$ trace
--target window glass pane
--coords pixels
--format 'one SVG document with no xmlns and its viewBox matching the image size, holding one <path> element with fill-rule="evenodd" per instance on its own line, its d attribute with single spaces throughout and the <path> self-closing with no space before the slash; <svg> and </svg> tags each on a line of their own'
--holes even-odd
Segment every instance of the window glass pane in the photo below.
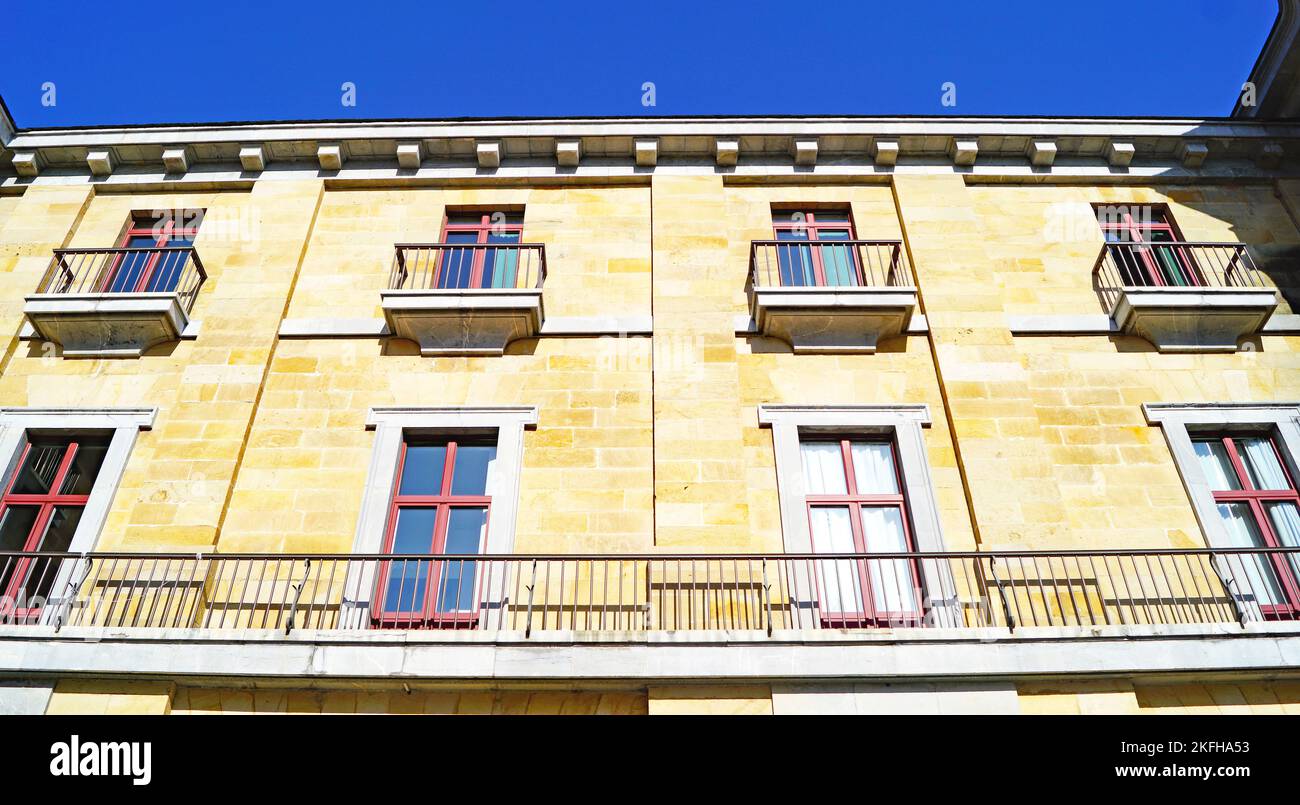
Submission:
<svg viewBox="0 0 1300 805">
<path fill-rule="evenodd" d="M 447 216 L 447 223 L 451 226 L 478 226 L 482 225 L 483 213 L 449 213 Z"/>
<path fill-rule="evenodd" d="M 89 495 L 106 454 L 108 447 L 107 443 L 87 442 L 89 443 L 79 443 L 78 448 L 61 489 L 61 494 L 72 495 Z"/>
<path fill-rule="evenodd" d="M 1209 485 L 1212 490 L 1219 491 L 1241 489 L 1240 483 L 1222 441 L 1217 440 L 1199 440 L 1193 442 L 1193 448 Z"/>
<path fill-rule="evenodd" d="M 824 240 L 841 241 L 850 239 L 850 235 L 847 230 L 829 229 L 819 229 L 817 240 Z"/>
<path fill-rule="evenodd" d="M 23 550 L 39 511 L 39 506 L 8 506 L 0 517 L 0 551 L 19 551 Z"/>
<path fill-rule="evenodd" d="M 846 245 L 823 245 L 818 247 L 821 263 L 826 286 L 859 286 L 856 259 L 853 247 Z"/>
<path fill-rule="evenodd" d="M 0 551 L 20 551 L 24 549 L 39 511 L 38 506 L 8 506 L 0 517 Z M 13 557 L 0 557 L 0 594 L 4 594 L 14 571 L 18 560 Z"/>
<path fill-rule="evenodd" d="M 1283 490 L 1291 488 L 1288 478 L 1279 461 L 1271 439 L 1262 437 L 1250 437 L 1235 440 L 1251 483 L 1258 490 Z"/>
<path fill-rule="evenodd" d="M 145 292 L 168 292 L 176 290 L 185 266 L 189 258 L 189 253 L 181 251 L 163 251 L 157 255 L 144 288 Z M 169 242 L 168 246 L 183 245 L 183 242 Z"/>
<path fill-rule="evenodd" d="M 839 442 L 803 442 L 801 446 L 802 465 L 807 493 L 816 495 L 827 494 L 846 494 L 847 490 L 843 465 L 841 448 Z"/>
<path fill-rule="evenodd" d="M 899 494 L 893 457 L 893 451 L 891 443 L 854 442 L 851 446 L 851 453 L 858 494 Z"/>
<path fill-rule="evenodd" d="M 1282 501 L 1264 504 L 1280 544 L 1284 547 L 1291 548 L 1300 548 L 1300 510 L 1295 503 L 1288 501 Z M 1300 552 L 1283 554 L 1293 576 L 1300 578 Z"/>
<path fill-rule="evenodd" d="M 848 222 L 848 212 L 841 210 L 818 210 L 813 213 L 815 219 L 818 224 L 844 222 Z"/>
<path fill-rule="evenodd" d="M 778 270 L 780 279 L 780 285 L 784 287 L 802 287 L 816 285 L 816 280 L 811 248 L 804 245 L 782 245 L 776 245 Z M 793 233 L 778 233 L 778 240 L 804 241 L 808 238 L 804 232 L 797 236 Z M 782 237 L 783 234 L 790 237 Z"/>
<path fill-rule="evenodd" d="M 428 577 L 432 566 L 429 560 L 395 560 L 388 563 L 383 608 L 385 612 L 411 613 L 423 611 Z M 438 509 L 432 508 L 403 508 L 398 510 L 398 518 L 390 554 L 427 554 L 432 552 L 433 533 Z"/>
<path fill-rule="evenodd" d="M 55 507 L 37 549 L 45 553 L 55 553 L 66 552 L 70 546 L 83 510 L 79 505 L 71 507 Z M 27 598 L 27 607 L 41 605 L 42 601 L 32 601 L 37 597 L 47 597 L 55 579 L 61 561 L 56 559 L 36 559 L 30 565 L 24 587 Z"/>
<path fill-rule="evenodd" d="M 36 441 L 32 442 L 11 492 L 18 494 L 49 494 L 59 467 L 67 448 L 67 442 Z"/>
<path fill-rule="evenodd" d="M 866 560 L 871 587 L 873 604 L 877 612 L 913 613 L 918 611 L 919 593 L 911 561 L 903 559 Z M 867 551 L 873 553 L 906 553 L 910 551 L 904 530 L 901 509 L 897 507 L 862 507 L 861 511 L 863 530 Z"/>
<path fill-rule="evenodd" d="M 1233 554 L 1224 556 L 1224 561 L 1235 587 L 1234 593 L 1246 603 L 1268 605 L 1282 603 L 1285 599 L 1276 570 L 1265 554 Z M 1249 548 L 1266 546 L 1250 505 L 1244 502 L 1230 502 L 1217 505 L 1231 547 Z"/>
<path fill-rule="evenodd" d="M 442 561 L 443 570 L 439 583 L 438 612 L 472 611 L 475 597 L 476 562 L 461 561 Z M 486 538 L 487 508 L 456 508 L 451 509 L 446 542 L 442 553 L 463 555 L 481 553 Z"/>
<path fill-rule="evenodd" d="M 825 560 L 817 562 L 817 572 L 823 612 L 838 613 L 857 613 L 862 611 L 861 577 L 859 573 L 859 562 L 846 558 L 845 560 Z M 813 550 L 818 553 L 857 553 L 854 542 L 849 509 L 845 507 L 819 507 L 812 507 L 809 512 Z"/>
<path fill-rule="evenodd" d="M 440 495 L 446 457 L 446 447 L 442 445 L 420 445 L 408 444 L 406 448 L 401 480 L 399 488 L 399 495 Z"/>
<path fill-rule="evenodd" d="M 472 445 L 459 445 L 457 449 L 451 491 L 451 495 L 486 495 L 487 481 L 496 456 L 496 446 Z"/>
<path fill-rule="evenodd" d="M 472 278 L 476 250 L 468 247 L 455 247 L 442 250 L 439 258 L 437 288 L 468 288 Z M 447 243 L 476 243 L 478 235 L 474 232 L 448 232 Z"/>
</svg>

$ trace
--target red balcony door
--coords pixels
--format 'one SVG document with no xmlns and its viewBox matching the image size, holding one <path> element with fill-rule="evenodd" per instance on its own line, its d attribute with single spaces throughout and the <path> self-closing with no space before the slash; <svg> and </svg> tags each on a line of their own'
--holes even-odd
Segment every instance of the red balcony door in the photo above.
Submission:
<svg viewBox="0 0 1300 805">
<path fill-rule="evenodd" d="M 854 246 L 846 242 L 855 240 L 854 228 L 850 212 L 846 209 L 841 211 L 827 210 L 797 210 L 773 211 L 773 226 L 776 240 L 790 243 L 777 246 L 778 266 L 782 286 L 858 286 L 862 284 L 858 261 Z"/>
<path fill-rule="evenodd" d="M 1212 493 L 1231 547 L 1248 548 L 1300 548 L 1300 495 L 1273 438 L 1268 435 L 1216 436 L 1193 439 L 1193 446 Z M 1239 587 L 1237 594 L 1252 596 L 1264 617 L 1293 619 L 1300 614 L 1300 554 L 1291 553 L 1229 555 L 1225 561 Z"/>
<path fill-rule="evenodd" d="M 472 441 L 413 439 L 403 442 L 383 550 L 395 557 L 380 564 L 373 617 L 378 625 L 399 628 L 468 628 L 477 623 L 480 580 L 476 561 L 469 560 L 428 558 L 436 554 L 471 555 L 484 552 L 491 501 L 487 486 L 497 454 L 494 444 Z"/>
<path fill-rule="evenodd" d="M 108 440 L 91 437 L 55 438 L 35 437 L 25 446 L 14 474 L 0 499 L 0 550 L 21 552 L 58 553 L 68 551 L 107 449 Z M 4 597 L 3 614 L 20 622 L 33 620 L 52 591 L 60 560 L 30 557 L 4 557 L 0 564 L 0 592 Z"/>
<path fill-rule="evenodd" d="M 1168 286 L 1175 287 L 1198 286 L 1206 284 L 1190 253 L 1183 245 L 1183 240 L 1168 210 L 1159 206 L 1097 206 L 1098 220 L 1107 243 L 1114 244 L 1113 253 L 1126 284 L 1138 286 Z"/>
<path fill-rule="evenodd" d="M 499 212 L 483 213 L 448 213 L 443 227 L 442 242 L 447 245 L 439 255 L 434 288 L 516 288 L 519 254 L 518 244 L 522 242 L 523 212 Z M 500 244 L 500 248 L 489 248 L 494 244 Z"/>
<path fill-rule="evenodd" d="M 186 254 L 134 251 L 115 256 L 100 286 L 100 292 L 117 293 L 142 292 L 167 292 L 176 290 L 180 277 L 188 258 Z M 154 216 L 134 214 L 118 243 L 118 248 L 145 249 L 191 246 L 198 232 L 200 216 L 185 213 L 183 222 L 178 222 L 173 215 Z"/>
<path fill-rule="evenodd" d="M 889 441 L 836 439 L 802 441 L 801 453 L 812 547 L 815 553 L 907 553 L 915 551 L 895 448 Z M 913 559 L 822 559 L 815 563 L 819 606 L 824 625 L 835 628 L 919 622 L 923 613 L 919 568 Z"/>
</svg>

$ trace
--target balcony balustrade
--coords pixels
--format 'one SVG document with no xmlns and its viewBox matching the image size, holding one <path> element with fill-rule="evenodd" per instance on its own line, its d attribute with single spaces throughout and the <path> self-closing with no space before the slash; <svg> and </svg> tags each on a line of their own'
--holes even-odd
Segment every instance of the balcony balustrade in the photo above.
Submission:
<svg viewBox="0 0 1300 805">
<path fill-rule="evenodd" d="M 1086 627 L 1085 637 L 1099 628 L 1172 624 L 1213 626 L 1300 619 L 1300 548 L 1089 551 L 1025 551 L 869 554 L 553 555 L 439 555 L 51 553 L 0 552 L 0 577 L 8 594 L 0 622 L 77 627 L 265 630 L 472 630 L 530 635 L 559 632 L 749 631 L 767 635 L 794 630 L 875 630 L 886 628 L 1025 631 L 1040 627 Z"/>
<path fill-rule="evenodd" d="M 796 241 L 764 240 L 751 242 L 749 298 L 752 316 L 759 332 L 790 344 L 794 352 L 872 353 L 881 339 L 900 334 L 907 329 L 918 301 L 901 240 Z"/>
<path fill-rule="evenodd" d="M 154 345 L 178 339 L 185 332 L 198 292 L 208 277 L 194 246 L 135 248 L 57 249 L 35 293 L 26 297 L 24 311 L 37 336 L 60 345 L 66 357 L 137 357 Z"/>
<path fill-rule="evenodd" d="M 1134 243 L 1118 242 L 1104 244 L 1093 271 L 1097 290 L 1120 331 L 1146 339 L 1163 352 L 1209 352 L 1236 351 L 1240 340 L 1259 332 L 1278 305 L 1277 294 L 1258 269 L 1245 245 L 1238 243 L 1194 243 L 1180 242 Z"/>
<path fill-rule="evenodd" d="M 543 322 L 542 288 L 546 273 L 545 251 L 543 244 L 466 244 L 436 243 L 428 244 L 397 244 L 388 289 L 381 293 L 383 314 L 392 334 L 418 342 L 422 355 L 501 355 L 510 341 L 536 336 Z"/>
</svg>

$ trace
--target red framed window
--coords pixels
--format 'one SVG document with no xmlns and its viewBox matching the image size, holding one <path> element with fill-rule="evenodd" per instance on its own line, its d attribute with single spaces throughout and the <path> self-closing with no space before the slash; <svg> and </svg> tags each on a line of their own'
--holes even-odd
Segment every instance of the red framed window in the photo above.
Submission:
<svg viewBox="0 0 1300 805">
<path fill-rule="evenodd" d="M 1225 530 L 1234 548 L 1300 548 L 1300 501 L 1295 482 L 1272 435 L 1209 435 L 1193 437 L 1193 448 L 1210 487 Z M 1243 554 L 1230 557 L 1227 564 L 1240 578 L 1238 587 L 1248 587 L 1265 617 L 1294 617 L 1300 613 L 1300 554 Z"/>
<path fill-rule="evenodd" d="M 167 292 L 175 290 L 188 259 L 187 254 L 132 251 L 121 255 L 114 259 L 101 284 L 101 292 L 119 293 L 136 292 Z M 202 211 L 178 211 L 161 214 L 133 213 L 117 245 L 120 249 L 151 249 L 161 247 L 180 247 L 193 245 L 203 215 Z"/>
<path fill-rule="evenodd" d="M 386 560 L 380 569 L 373 618 L 381 625 L 409 628 L 473 626 L 478 616 L 477 566 L 473 560 L 431 559 L 427 555 L 445 554 L 462 555 L 480 554 L 484 551 L 491 503 L 488 486 L 496 458 L 495 444 L 479 440 L 409 438 L 403 442 L 384 542 L 384 552 L 395 556 L 424 554 L 424 558 Z"/>
<path fill-rule="evenodd" d="M 0 499 L 0 551 L 58 553 L 68 550 L 108 448 L 108 437 L 85 436 L 63 437 L 43 437 L 33 436 L 23 450 L 15 471 Z M 6 613 L 20 622 L 35 617 L 51 590 L 61 562 L 55 558 L 4 556 L 0 571 L 0 592 L 4 597 Z"/>
<path fill-rule="evenodd" d="M 1095 210 L 1106 242 L 1113 245 L 1112 252 L 1126 284 L 1138 286 L 1197 286 L 1206 284 L 1171 215 L 1165 207 L 1158 205 L 1096 205 Z"/>
<path fill-rule="evenodd" d="M 522 242 L 523 212 L 496 212 L 466 213 L 448 212 L 443 225 L 442 243 L 447 244 L 440 254 L 436 271 L 435 288 L 514 288 L 517 280 L 519 253 L 517 245 Z"/>
<path fill-rule="evenodd" d="M 813 552 L 842 554 L 903 553 L 914 552 L 909 513 L 895 447 L 890 440 L 842 439 L 807 439 L 801 442 L 801 457 L 806 490 L 806 502 Z M 821 617 L 829 627 L 867 626 L 919 621 L 922 613 L 919 567 L 913 559 L 868 559 L 818 560 L 816 573 Z"/>
<path fill-rule="evenodd" d="M 845 208 L 841 210 L 809 210 L 799 209 L 773 210 L 773 226 L 776 240 L 791 242 L 789 246 L 778 246 L 778 265 L 782 286 L 852 286 L 861 285 L 857 255 L 853 246 L 844 242 L 856 239 L 850 210 Z"/>
</svg>

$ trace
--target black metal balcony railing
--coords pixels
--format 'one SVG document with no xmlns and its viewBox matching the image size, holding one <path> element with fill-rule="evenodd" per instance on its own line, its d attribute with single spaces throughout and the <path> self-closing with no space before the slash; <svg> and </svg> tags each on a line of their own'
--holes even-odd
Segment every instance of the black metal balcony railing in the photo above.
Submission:
<svg viewBox="0 0 1300 805">
<path fill-rule="evenodd" d="M 543 555 L 453 556 L 90 553 L 78 554 L 0 553 L 0 586 L 37 597 L 5 600 L 0 622 L 64 626 L 229 629 L 470 629 L 511 632 L 710 630 L 808 630 L 886 627 L 953 628 L 1091 627 L 1166 624 L 1243 624 L 1254 621 L 1293 621 L 1300 617 L 1300 548 L 1274 549 L 971 552 L 882 554 Z"/>
<path fill-rule="evenodd" d="M 897 240 L 794 241 L 776 240 L 762 240 L 751 243 L 751 280 L 753 287 L 882 287 L 911 285 L 911 276 L 902 242 Z"/>
<path fill-rule="evenodd" d="M 1113 310 L 1124 287 L 1211 288 L 1264 288 L 1268 286 L 1245 245 L 1240 243 L 1203 243 L 1168 242 L 1164 243 L 1105 243 L 1093 270 L 1097 285 L 1108 310 Z"/>
<path fill-rule="evenodd" d="M 390 290 L 524 289 L 542 287 L 546 273 L 544 245 L 539 243 L 498 243 L 478 244 L 424 243 L 396 244 L 389 285 Z"/>
<path fill-rule="evenodd" d="M 38 294 L 78 294 L 175 293 L 179 296 L 183 310 L 189 314 L 196 297 L 207 276 L 198 254 L 193 245 L 141 248 L 55 249 L 51 262 L 37 289 Z"/>
</svg>

